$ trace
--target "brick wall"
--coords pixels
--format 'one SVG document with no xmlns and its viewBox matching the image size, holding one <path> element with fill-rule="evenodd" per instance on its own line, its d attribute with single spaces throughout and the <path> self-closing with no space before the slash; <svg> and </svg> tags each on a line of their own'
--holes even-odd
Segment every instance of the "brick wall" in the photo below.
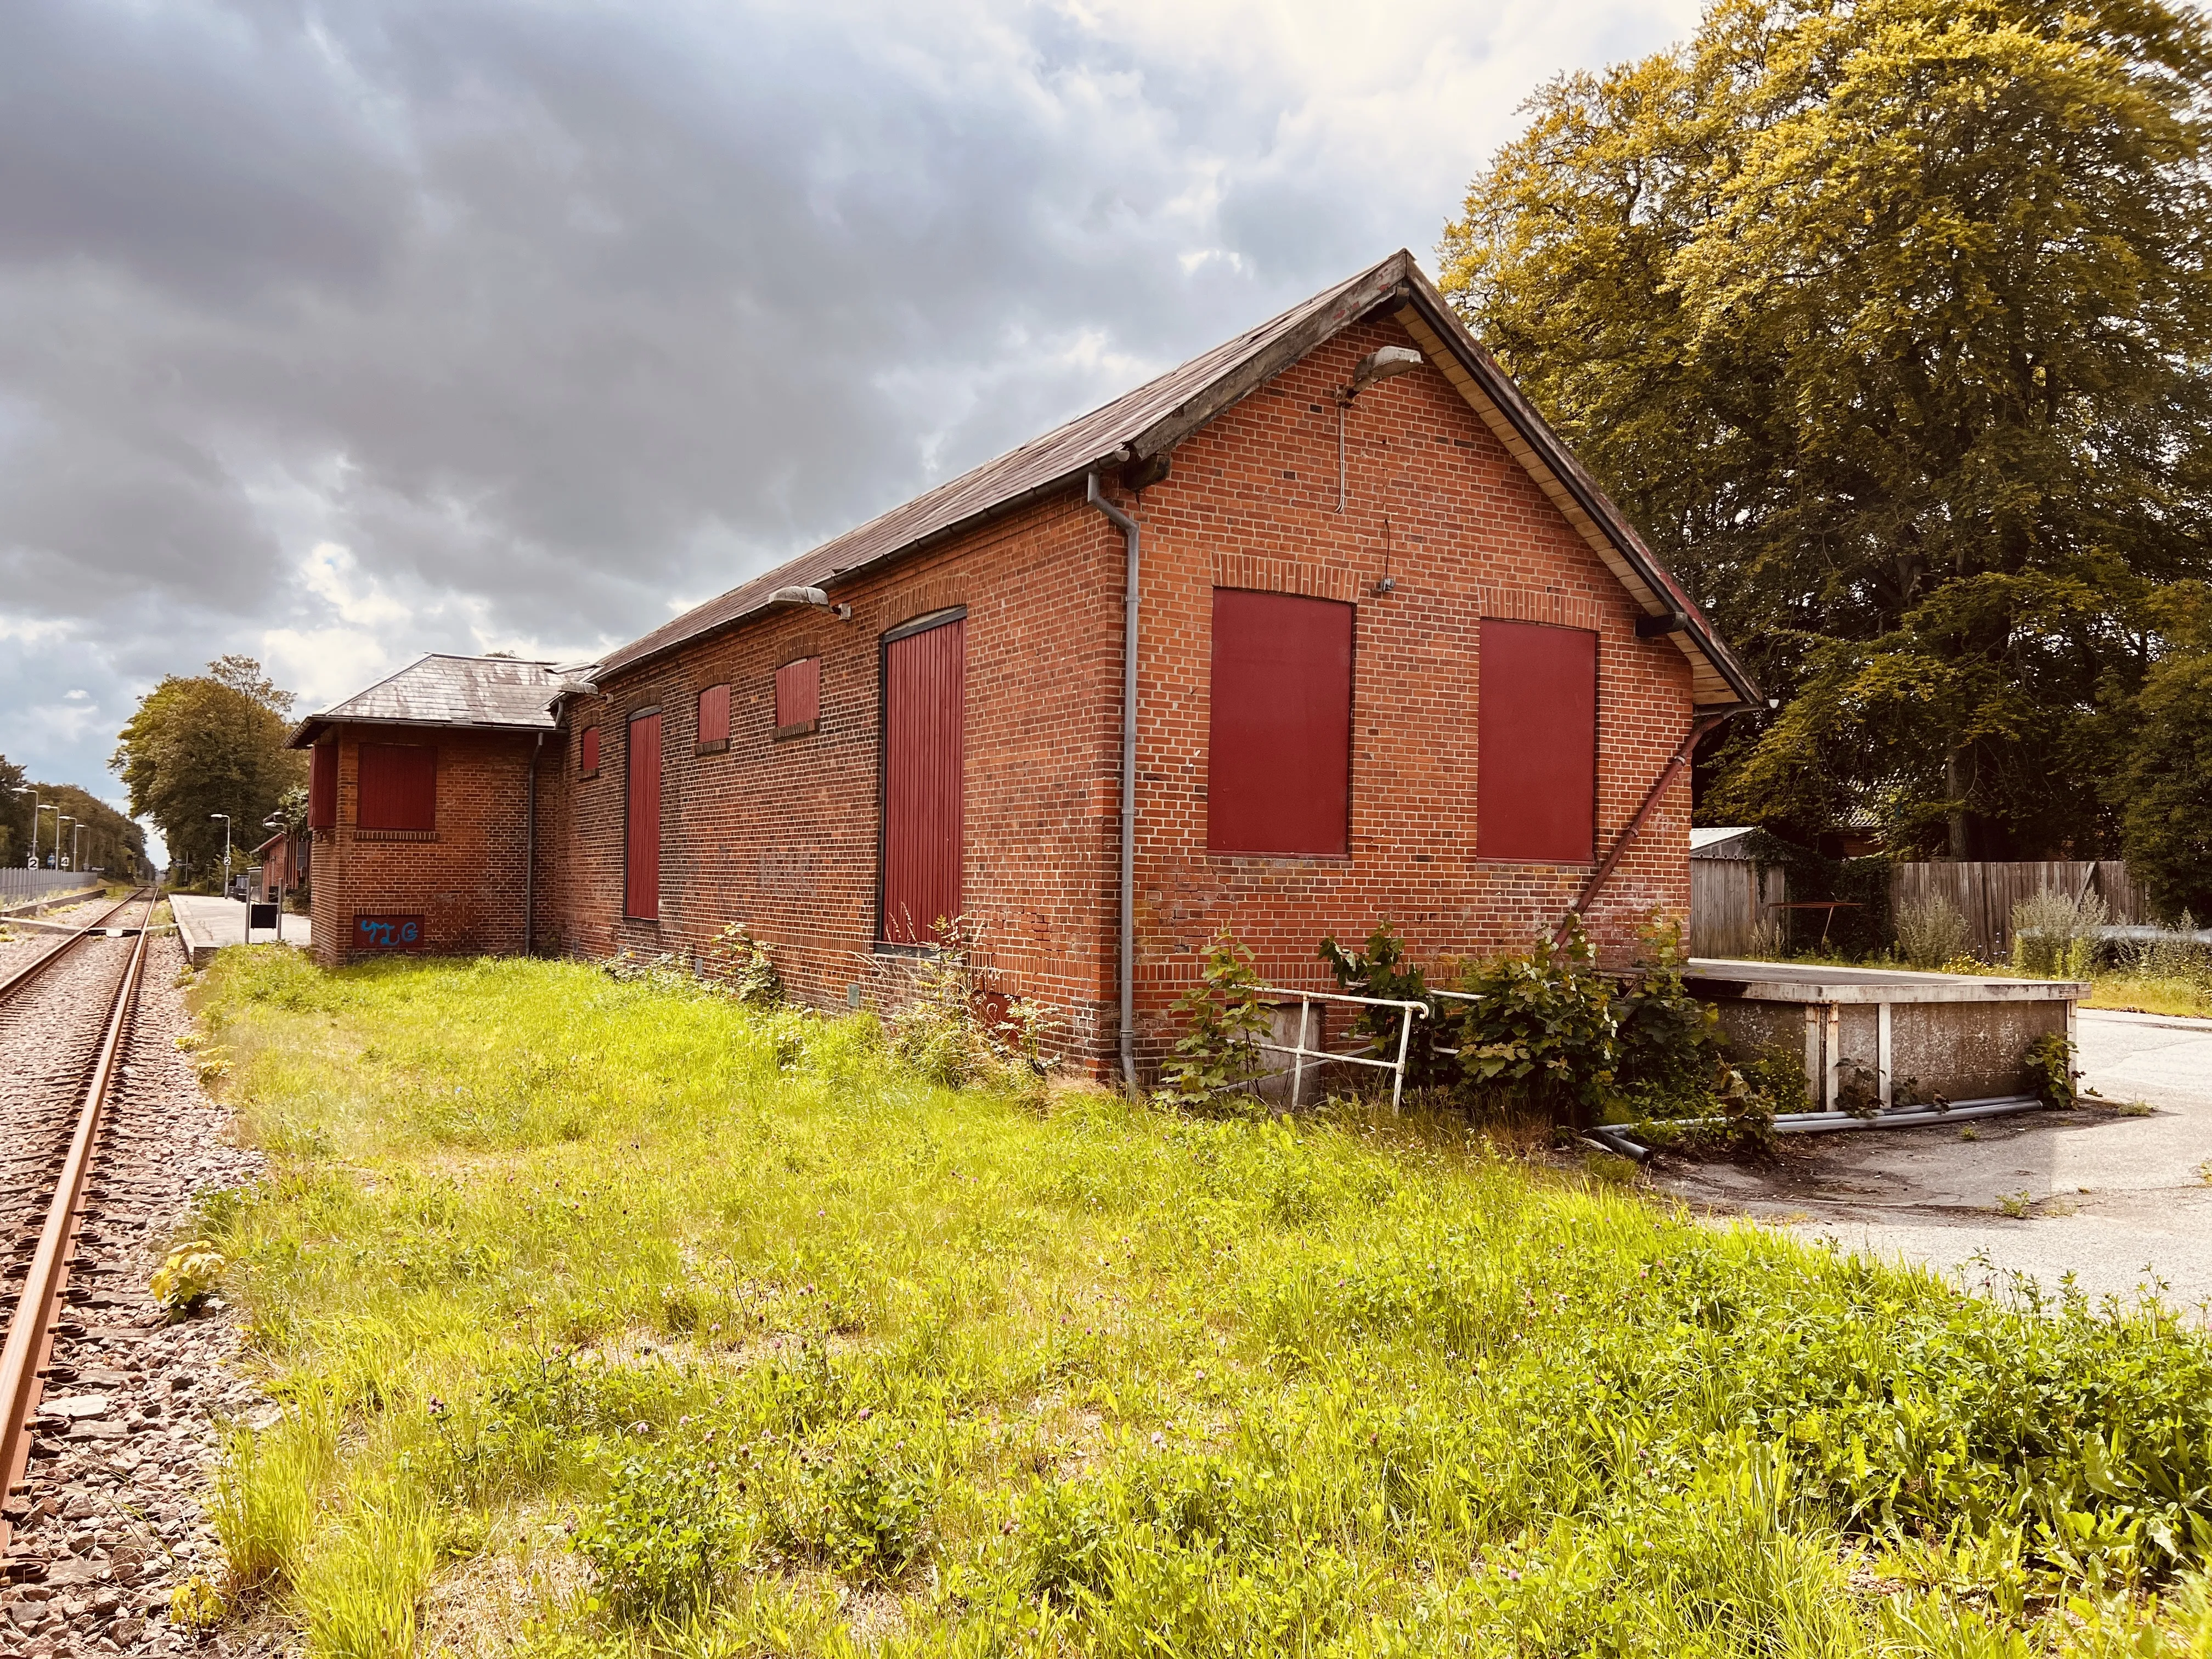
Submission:
<svg viewBox="0 0 2212 1659">
<path fill-rule="evenodd" d="M 1348 412 L 1346 512 L 1338 513 L 1335 390 L 1365 352 L 1409 338 L 1387 320 L 1351 328 L 1182 445 L 1167 480 L 1121 503 L 1144 524 L 1138 878 L 1139 1030 L 1151 1056 L 1167 1041 L 1166 1009 L 1223 921 L 1255 948 L 1274 983 L 1325 984 L 1314 948 L 1323 932 L 1358 937 L 1387 915 L 1426 960 L 1522 943 L 1558 919 L 1589 866 L 1483 863 L 1474 849 L 1476 626 L 1486 615 L 1597 629 L 1601 635 L 1599 847 L 1607 846 L 1638 804 L 1690 720 L 1688 663 L 1671 640 L 1638 641 L 1633 605 L 1595 556 L 1437 371 L 1427 368 L 1370 388 Z M 1044 503 L 836 594 L 855 609 L 849 624 L 813 611 L 783 611 L 613 678 L 568 714 L 557 897 L 547 922 L 563 948 L 583 954 L 697 952 L 725 922 L 741 921 L 775 946 L 793 992 L 815 1004 L 842 1005 L 875 936 L 878 635 L 900 622 L 952 604 L 968 606 L 965 903 L 1007 986 L 1066 1012 L 1066 1041 L 1095 1066 L 1112 1053 L 1122 540 L 1103 515 L 1066 498 Z M 1211 592 L 1218 585 L 1312 594 L 1357 604 L 1351 856 L 1336 860 L 1229 857 L 1206 852 L 1205 805 Z M 1625 957 L 1644 913 L 1686 909 L 1687 778 L 1663 799 L 1594 913 L 1593 930 L 1608 957 Z M 641 925 L 622 918 L 624 721 L 633 711 L 663 710 L 664 836 L 660 921 Z M 820 730 L 780 742 L 772 737 L 774 670 L 811 653 L 823 658 Z M 723 680 L 732 686 L 728 750 L 695 753 L 697 691 Z M 577 776 L 580 732 L 596 721 L 603 730 L 600 775 Z M 1395 591 L 1373 592 L 1387 566 Z"/>
<path fill-rule="evenodd" d="M 419 915 L 422 920 L 422 949 L 446 955 L 507 954 L 522 951 L 526 782 L 535 743 L 533 736 L 383 726 L 338 726 L 339 753 L 337 826 L 314 833 L 311 885 L 313 943 L 317 959 L 330 966 L 381 952 L 356 950 L 354 918 L 359 915 Z M 359 744 L 362 742 L 420 743 L 437 749 L 436 825 L 431 831 L 364 830 L 356 826 Z M 549 812 L 544 778 L 556 775 L 557 737 L 548 733 L 539 775 L 540 892 L 548 887 L 552 860 L 545 833 L 560 823 L 557 784 Z"/>
</svg>

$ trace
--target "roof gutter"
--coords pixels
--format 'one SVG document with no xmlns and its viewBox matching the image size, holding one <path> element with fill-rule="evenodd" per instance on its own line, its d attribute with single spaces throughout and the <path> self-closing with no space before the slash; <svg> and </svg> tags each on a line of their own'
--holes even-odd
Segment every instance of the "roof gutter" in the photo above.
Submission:
<svg viewBox="0 0 2212 1659">
<path fill-rule="evenodd" d="M 1126 547 L 1125 631 L 1121 734 L 1121 817 L 1118 963 L 1119 1054 L 1124 1082 L 1133 1098 L 1140 1092 L 1133 1052 L 1134 856 L 1136 829 L 1137 717 L 1140 532 L 1138 522 L 1111 502 L 1102 492 L 1096 471 L 1087 475 L 1085 501 L 1103 513 L 1124 534 Z"/>
</svg>

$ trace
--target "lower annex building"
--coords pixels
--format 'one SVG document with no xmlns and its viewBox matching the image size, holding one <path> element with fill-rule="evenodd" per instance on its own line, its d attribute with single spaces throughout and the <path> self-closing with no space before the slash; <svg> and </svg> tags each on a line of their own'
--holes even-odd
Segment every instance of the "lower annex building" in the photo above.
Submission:
<svg viewBox="0 0 2212 1659">
<path fill-rule="evenodd" d="M 1423 960 L 1519 945 L 1579 908 L 1602 952 L 1624 954 L 1650 911 L 1686 909 L 1690 753 L 1698 731 L 1757 702 L 1757 689 L 1672 576 L 1403 251 L 1200 357 L 585 665 L 434 655 L 301 724 L 292 742 L 312 750 L 313 948 L 330 964 L 392 951 L 695 957 L 733 922 L 768 945 L 795 998 L 840 1008 L 873 996 L 879 964 L 927 948 L 939 918 L 964 917 L 998 985 L 1053 1009 L 1066 1052 L 1089 1070 L 1152 1069 L 1169 1039 L 1168 1012 L 1221 926 L 1254 949 L 1271 984 L 1326 986 L 1316 945 L 1392 920 Z"/>
</svg>

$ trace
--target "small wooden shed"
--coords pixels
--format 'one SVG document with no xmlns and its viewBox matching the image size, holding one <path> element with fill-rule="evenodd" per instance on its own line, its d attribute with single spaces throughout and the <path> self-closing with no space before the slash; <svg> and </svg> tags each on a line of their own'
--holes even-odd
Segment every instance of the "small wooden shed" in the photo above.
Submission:
<svg viewBox="0 0 2212 1659">
<path fill-rule="evenodd" d="M 1760 926 L 1781 914 L 1778 908 L 1789 901 L 1784 866 L 1753 857 L 1756 831 L 1750 826 L 1691 829 L 1689 954 L 1700 957 L 1735 957 L 1753 951 Z"/>
</svg>

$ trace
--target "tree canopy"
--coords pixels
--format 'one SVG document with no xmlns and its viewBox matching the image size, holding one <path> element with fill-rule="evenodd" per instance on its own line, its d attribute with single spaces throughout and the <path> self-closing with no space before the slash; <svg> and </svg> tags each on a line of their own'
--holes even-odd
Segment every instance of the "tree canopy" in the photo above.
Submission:
<svg viewBox="0 0 2212 1659">
<path fill-rule="evenodd" d="M 2200 603 L 2212 506 L 2212 289 L 2207 286 L 2206 116 L 2212 45 L 2198 14 L 2147 0 L 1721 0 L 1687 44 L 1602 74 L 1563 76 L 1530 100 L 1527 127 L 1476 179 L 1443 243 L 1444 287 L 1787 707 L 1736 732 L 1706 781 L 1705 814 L 1810 836 L 1871 812 L 1899 844 L 1980 858 L 2117 851 L 2145 686 L 2178 644 L 2173 622 Z"/>
<path fill-rule="evenodd" d="M 221 862 L 224 828 L 210 814 L 231 814 L 234 852 L 246 851 L 266 837 L 262 824 L 289 790 L 305 781 L 305 757 L 283 747 L 294 694 L 277 689 L 252 659 L 228 654 L 211 663 L 202 677 L 167 677 L 143 697 L 123 732 L 112 765 L 128 787 L 132 811 L 160 825 L 173 862 L 206 867 Z"/>
</svg>

